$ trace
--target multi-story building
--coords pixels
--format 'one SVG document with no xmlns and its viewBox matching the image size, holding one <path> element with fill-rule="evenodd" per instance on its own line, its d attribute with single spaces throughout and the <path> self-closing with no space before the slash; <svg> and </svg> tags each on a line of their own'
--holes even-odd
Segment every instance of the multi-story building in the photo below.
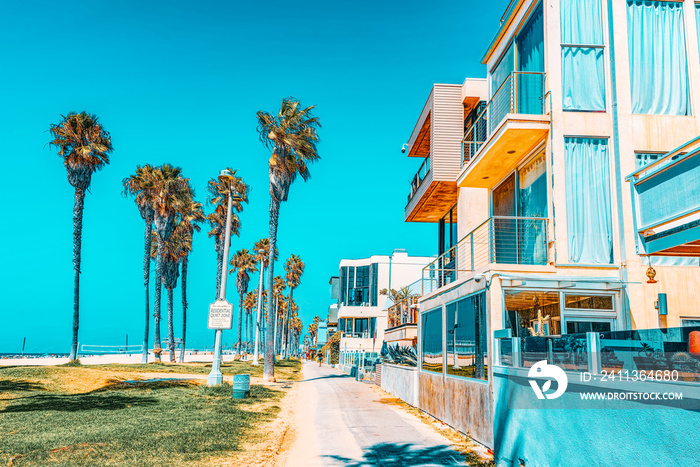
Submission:
<svg viewBox="0 0 700 467">
<path fill-rule="evenodd" d="M 590 0 L 512 0 L 482 61 L 488 71 L 486 79 L 466 79 L 462 85 L 435 84 L 408 142 L 408 156 L 424 159 L 411 185 L 405 221 L 437 223 L 438 258 L 424 269 L 419 324 L 419 407 L 492 447 L 493 427 L 486 415 L 493 411 L 492 369 L 495 331 L 506 330 L 514 337 L 670 327 L 699 323 L 700 315 L 700 151 L 700 88 L 690 84 L 700 82 L 700 9 L 694 1 Z"/>
<path fill-rule="evenodd" d="M 434 257 L 409 256 L 405 250 L 397 249 L 390 255 L 375 255 L 368 258 L 355 260 L 343 259 L 340 264 L 338 307 L 338 330 L 342 332 L 340 344 L 340 355 L 341 365 L 348 366 L 354 355 L 363 354 L 366 359 L 377 358 L 384 341 L 384 333 L 387 327 L 387 311 L 384 305 L 387 298 L 383 290 L 398 289 L 420 280 L 423 268 L 432 261 Z"/>
</svg>

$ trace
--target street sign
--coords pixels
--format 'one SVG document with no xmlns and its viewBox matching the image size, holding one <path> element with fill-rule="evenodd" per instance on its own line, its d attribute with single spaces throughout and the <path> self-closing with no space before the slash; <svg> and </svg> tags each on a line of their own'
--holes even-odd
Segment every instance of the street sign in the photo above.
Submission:
<svg viewBox="0 0 700 467">
<path fill-rule="evenodd" d="M 224 299 L 218 299 L 209 306 L 208 325 L 208 329 L 218 329 L 222 330 L 225 329 L 229 330 L 232 328 L 233 316 L 233 305 Z"/>
</svg>

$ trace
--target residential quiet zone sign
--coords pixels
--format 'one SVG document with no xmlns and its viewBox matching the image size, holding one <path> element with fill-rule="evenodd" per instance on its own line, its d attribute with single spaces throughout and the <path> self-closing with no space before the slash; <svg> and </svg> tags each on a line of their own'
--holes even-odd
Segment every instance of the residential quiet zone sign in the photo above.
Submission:
<svg viewBox="0 0 700 467">
<path fill-rule="evenodd" d="M 208 326 L 209 329 L 225 329 L 229 330 L 232 328 L 233 312 L 233 305 L 224 299 L 219 299 L 209 305 Z"/>
</svg>

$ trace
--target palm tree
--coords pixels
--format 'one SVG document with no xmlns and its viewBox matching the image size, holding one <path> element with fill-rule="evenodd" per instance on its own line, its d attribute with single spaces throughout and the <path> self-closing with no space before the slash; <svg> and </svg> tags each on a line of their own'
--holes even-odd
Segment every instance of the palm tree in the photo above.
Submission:
<svg viewBox="0 0 700 467">
<path fill-rule="evenodd" d="M 202 204 L 194 200 L 194 192 L 192 192 L 192 197 L 188 199 L 186 203 L 183 207 L 183 211 L 179 213 L 180 217 L 180 224 L 183 230 L 183 237 L 182 241 L 183 247 L 181 258 L 182 278 L 181 285 L 183 321 L 181 351 L 179 359 L 179 363 L 184 363 L 184 355 L 186 347 L 187 306 L 187 275 L 189 254 L 192 248 L 193 235 L 195 231 L 200 231 L 199 224 L 205 220 Z"/>
<path fill-rule="evenodd" d="M 53 139 L 47 144 L 58 148 L 57 154 L 62 157 L 67 173 L 68 182 L 75 188 L 73 215 L 73 263 L 74 273 L 73 332 L 69 360 L 77 360 L 77 353 L 79 321 L 79 282 L 81 262 L 81 251 L 82 227 L 85 193 L 91 182 L 92 174 L 109 163 L 109 155 L 113 150 L 110 135 L 99 122 L 97 116 L 84 112 L 78 113 L 72 112 L 65 116 L 61 115 L 61 121 L 57 124 L 52 124 L 49 129 Z"/>
<path fill-rule="evenodd" d="M 224 249 L 226 215 L 227 213 L 228 194 L 231 189 L 240 195 L 240 199 L 232 199 L 231 229 L 230 234 L 231 237 L 240 235 L 240 221 L 236 213 L 242 211 L 243 207 L 242 202 L 248 203 L 248 193 L 250 189 L 241 177 L 237 177 L 235 169 L 227 168 L 232 175 L 232 179 L 224 178 L 223 180 L 211 178 L 207 185 L 207 204 L 214 207 L 214 211 L 207 216 L 211 229 L 208 236 L 215 238 L 215 248 L 217 255 L 216 298 L 219 298 Z"/>
<path fill-rule="evenodd" d="M 289 288 L 288 302 L 293 303 L 293 290 L 300 285 L 302 276 L 304 271 L 305 265 L 299 256 L 292 254 L 288 259 L 285 266 L 286 276 L 286 281 Z M 287 315 L 285 318 L 283 329 L 284 329 L 284 349 L 285 357 L 289 359 L 289 354 L 287 350 L 289 337 L 289 310 L 287 310 Z"/>
<path fill-rule="evenodd" d="M 298 344 L 299 338 L 303 329 L 303 324 L 300 318 L 296 315 L 291 318 L 291 327 L 294 338 L 293 341 L 295 344 L 295 355 L 299 356 L 298 355 Z"/>
<path fill-rule="evenodd" d="M 245 348 L 249 348 L 251 344 L 252 346 L 253 327 L 252 311 L 256 308 L 257 304 L 257 294 L 253 291 L 249 291 L 246 295 L 244 301 L 244 309 L 246 313 L 247 344 Z"/>
<path fill-rule="evenodd" d="M 313 319 L 314 331 L 315 329 L 314 338 L 314 345 L 317 346 L 318 342 L 317 343 L 318 331 L 318 326 L 320 321 L 321 321 L 318 315 L 315 315 Z"/>
<path fill-rule="evenodd" d="M 185 244 L 187 235 L 182 224 L 178 223 L 169 237 L 164 243 L 161 253 L 162 282 L 167 291 L 168 301 L 168 311 L 167 315 L 168 319 L 168 346 L 170 362 L 175 362 L 174 347 L 173 304 L 173 290 L 177 285 L 177 280 L 179 277 L 179 268 L 181 257 L 184 255 L 183 250 L 189 247 Z"/>
<path fill-rule="evenodd" d="M 239 311 L 238 330 L 237 353 L 241 352 L 243 321 L 243 308 L 245 296 L 247 292 L 251 273 L 257 272 L 255 260 L 255 256 L 250 253 L 247 249 L 243 249 L 235 253 L 229 264 L 234 267 L 228 272 L 230 274 L 237 270 L 236 282 L 237 290 L 239 297 Z"/>
<path fill-rule="evenodd" d="M 147 363 L 150 314 L 149 308 L 150 302 L 149 288 L 150 278 L 151 248 L 152 248 L 151 233 L 153 225 L 154 214 L 150 190 L 152 181 L 153 172 L 155 168 L 149 164 L 142 166 L 137 166 L 135 174 L 129 176 L 122 181 L 124 189 L 122 193 L 125 196 L 130 195 L 134 197 L 141 216 L 145 223 L 143 272 L 145 293 L 145 325 L 144 338 L 142 348 L 142 358 L 141 363 Z"/>
<path fill-rule="evenodd" d="M 278 116 L 262 111 L 257 112 L 259 137 L 261 141 L 272 153 L 269 162 L 270 213 L 269 226 L 271 251 L 275 250 L 276 245 L 280 203 L 287 200 L 290 186 L 299 174 L 305 181 L 311 176 L 307 165 L 319 159 L 316 145 L 319 140 L 317 133 L 320 122 L 312 113 L 314 106 L 303 108 L 298 101 L 291 97 L 283 99 Z M 264 373 L 264 381 L 274 381 L 274 349 L 272 343 L 272 335 L 268 333 Z M 267 282 L 268 282 L 267 302 L 268 308 L 272 309 L 273 299 L 274 260 L 270 254 Z M 274 324 L 274 316 L 270 312 L 267 319 L 269 327 Z"/>
<path fill-rule="evenodd" d="M 185 206 L 193 196 L 189 180 L 181 176 L 181 168 L 164 163 L 153 172 L 152 196 L 154 213 L 154 228 L 157 239 L 156 266 L 156 287 L 154 313 L 154 352 L 157 362 L 161 360 L 160 324 L 161 294 L 161 287 L 163 268 L 163 258 L 165 243 L 169 238 L 176 225 L 174 221 L 178 213 L 183 211 Z"/>
<path fill-rule="evenodd" d="M 256 318 L 256 327 L 254 341 L 254 354 L 253 365 L 258 365 L 258 358 L 259 344 L 261 328 L 262 310 L 265 304 L 263 297 L 263 281 L 264 271 L 267 267 L 269 262 L 270 244 L 269 238 L 263 238 L 254 244 L 254 251 L 256 255 L 256 263 L 259 264 L 262 260 L 262 266 L 260 271 L 258 291 Z M 275 248 L 273 261 L 277 259 L 278 253 L 277 248 Z"/>
<path fill-rule="evenodd" d="M 271 308 L 273 312 L 268 314 L 268 320 L 270 320 L 269 316 L 272 316 L 272 326 L 270 336 L 272 336 L 273 348 L 273 359 L 276 354 L 277 346 L 277 342 L 279 334 L 278 327 L 280 315 L 280 306 L 285 306 L 284 301 L 284 290 L 286 287 L 284 280 L 281 276 L 274 276 L 272 292 L 274 299 L 274 308 Z M 268 337 L 268 342 L 270 341 Z"/>
</svg>

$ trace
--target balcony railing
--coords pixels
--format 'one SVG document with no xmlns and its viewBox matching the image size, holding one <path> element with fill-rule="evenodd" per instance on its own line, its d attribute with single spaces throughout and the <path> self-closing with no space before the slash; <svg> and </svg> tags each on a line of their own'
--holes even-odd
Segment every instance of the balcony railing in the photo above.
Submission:
<svg viewBox="0 0 700 467">
<path fill-rule="evenodd" d="M 410 192 L 408 196 L 408 202 L 410 202 L 412 198 L 418 190 L 422 182 L 430 171 L 431 161 L 428 155 L 423 162 L 419 169 L 415 175 L 412 179 L 410 185 Z"/>
<path fill-rule="evenodd" d="M 420 293 L 410 293 L 409 295 L 399 302 L 393 305 L 388 308 L 388 328 L 392 328 L 406 324 L 417 324 L 417 306 Z M 408 290 L 413 290 L 410 286 Z"/>
<path fill-rule="evenodd" d="M 422 294 L 429 293 L 453 282 L 459 278 L 460 273 L 468 273 L 492 263 L 527 265 L 547 265 L 547 218 L 494 216 L 486 220 L 463 238 L 453 247 L 440 256 L 422 270 Z"/>
<path fill-rule="evenodd" d="M 494 94 L 491 100 L 465 132 L 462 144 L 463 154 L 462 160 L 464 164 L 468 163 L 476 154 L 508 114 L 522 114 L 541 115 L 545 114 L 544 97 L 544 90 L 545 74 L 537 72 L 512 72 Z"/>
</svg>

